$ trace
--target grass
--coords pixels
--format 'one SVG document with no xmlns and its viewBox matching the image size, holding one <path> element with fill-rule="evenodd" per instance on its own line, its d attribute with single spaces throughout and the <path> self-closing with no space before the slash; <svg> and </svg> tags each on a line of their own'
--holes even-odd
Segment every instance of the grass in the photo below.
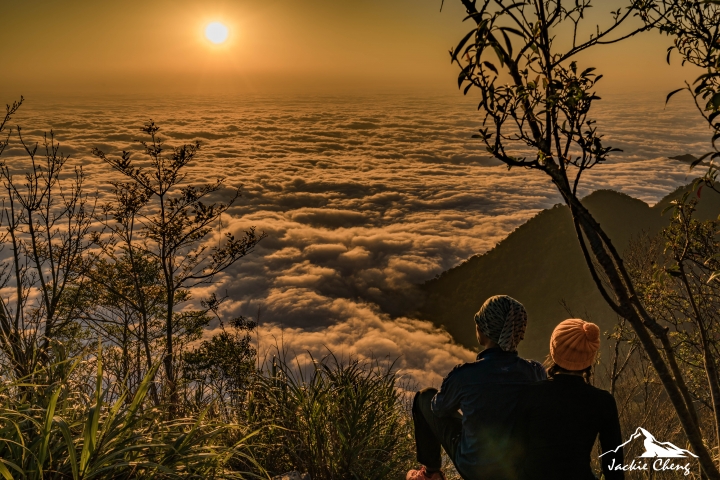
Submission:
<svg viewBox="0 0 720 480">
<path fill-rule="evenodd" d="M 0 387 L 0 479 L 66 479 L 71 480 L 110 479 L 164 479 L 264 478 L 293 470 L 309 473 L 313 480 L 402 478 L 415 461 L 411 418 L 393 366 L 354 360 L 343 362 L 331 355 L 304 368 L 275 359 L 265 370 L 257 372 L 242 401 L 235 401 L 234 422 L 216 414 L 220 409 L 208 408 L 197 414 L 172 418 L 168 404 L 154 406 L 147 395 L 159 365 L 148 372 L 133 396 L 115 392 L 121 382 L 116 382 L 104 371 L 100 351 L 94 359 L 94 372 L 89 381 L 86 372 L 79 372 L 80 360 L 55 364 L 47 371 L 35 372 L 30 378 L 7 380 Z"/>
<path fill-rule="evenodd" d="M 236 457 L 252 463 L 248 445 L 253 435 L 240 435 L 240 440 L 229 446 L 225 439 L 244 430 L 240 425 L 219 424 L 200 415 L 195 418 L 168 418 L 166 409 L 159 407 L 148 408 L 145 401 L 150 383 L 157 366 L 144 379 L 132 399 L 121 394 L 108 403 L 109 390 L 103 388 L 103 365 L 98 361 L 95 387 L 90 398 L 84 398 L 78 385 L 68 376 L 51 385 L 19 381 L 8 382 L 0 388 L 0 477 L 7 479 L 71 479 L 75 480 L 106 479 L 247 478 L 247 474 L 226 469 L 229 459 Z"/>
<path fill-rule="evenodd" d="M 343 363 L 331 354 L 321 361 L 313 360 L 307 369 L 275 359 L 258 380 L 248 407 L 249 424 L 262 430 L 262 445 L 258 450 L 258 460 L 274 473 L 293 470 L 309 473 L 313 480 L 403 478 L 414 459 L 414 446 L 411 419 L 397 384 L 398 379 L 391 365 L 382 366 L 376 362 L 364 362 L 353 360 Z"/>
</svg>

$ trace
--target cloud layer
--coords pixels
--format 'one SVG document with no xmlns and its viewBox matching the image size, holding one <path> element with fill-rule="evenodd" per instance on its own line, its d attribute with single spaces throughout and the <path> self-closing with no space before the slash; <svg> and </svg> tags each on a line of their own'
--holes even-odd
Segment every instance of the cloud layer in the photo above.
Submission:
<svg viewBox="0 0 720 480">
<path fill-rule="evenodd" d="M 204 146 L 190 174 L 198 182 L 226 176 L 228 187 L 242 187 L 243 196 L 223 223 L 236 234 L 252 225 L 269 234 L 254 253 L 220 278 L 219 290 L 230 295 L 226 313 L 260 317 L 265 337 L 280 338 L 293 350 L 320 353 L 325 346 L 363 357 L 382 356 L 401 357 L 399 365 L 416 381 L 434 383 L 455 364 L 473 357 L 471 353 L 453 344 L 447 334 L 421 321 L 391 317 L 410 310 L 418 300 L 415 286 L 472 255 L 486 251 L 538 211 L 561 201 L 549 181 L 535 172 L 506 168 L 489 158 L 471 136 L 480 125 L 473 102 L 457 97 L 273 97 L 131 99 L 127 98 L 44 101 L 29 100 L 16 119 L 30 139 L 52 128 L 66 152 L 83 165 L 93 186 L 105 193 L 111 173 L 88 153 L 95 146 L 112 155 L 136 149 L 142 123 L 153 117 L 171 146 L 199 139 Z M 687 104 L 663 111 L 663 99 L 614 97 L 599 106 L 597 120 L 607 143 L 625 150 L 612 161 L 586 175 L 582 193 L 609 187 L 652 203 L 688 179 L 686 165 L 666 158 L 673 155 L 704 152 L 709 144 L 707 132 Z M 6 152 L 7 156 L 23 158 L 17 144 Z"/>
</svg>

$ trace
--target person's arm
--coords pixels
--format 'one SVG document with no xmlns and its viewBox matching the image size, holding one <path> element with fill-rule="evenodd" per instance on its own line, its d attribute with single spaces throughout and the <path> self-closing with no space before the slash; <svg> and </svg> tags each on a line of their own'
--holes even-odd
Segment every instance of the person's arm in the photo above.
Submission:
<svg viewBox="0 0 720 480">
<path fill-rule="evenodd" d="M 624 480 L 624 472 L 621 470 L 616 470 L 610 471 L 609 466 L 614 465 L 623 465 L 623 449 L 618 447 L 623 443 L 617 407 L 614 397 L 608 392 L 603 392 L 603 403 L 600 409 L 600 416 L 601 414 L 599 437 L 601 449 L 603 453 L 613 450 L 617 448 L 617 452 L 607 454 L 600 458 L 605 480 Z"/>
<path fill-rule="evenodd" d="M 446 417 L 456 415 L 460 406 L 460 390 L 456 373 L 457 367 L 446 376 L 439 390 L 432 400 L 431 407 L 433 413 L 439 417 Z"/>
</svg>

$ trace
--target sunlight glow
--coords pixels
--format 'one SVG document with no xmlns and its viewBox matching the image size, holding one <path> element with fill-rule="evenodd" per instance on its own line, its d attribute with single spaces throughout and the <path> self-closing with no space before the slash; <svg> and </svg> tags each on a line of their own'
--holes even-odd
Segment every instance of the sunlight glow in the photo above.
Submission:
<svg viewBox="0 0 720 480">
<path fill-rule="evenodd" d="M 229 31 L 226 26 L 219 22 L 213 22 L 208 24 L 205 30 L 205 35 L 207 39 L 216 44 L 220 44 L 226 41 L 228 37 Z"/>
</svg>

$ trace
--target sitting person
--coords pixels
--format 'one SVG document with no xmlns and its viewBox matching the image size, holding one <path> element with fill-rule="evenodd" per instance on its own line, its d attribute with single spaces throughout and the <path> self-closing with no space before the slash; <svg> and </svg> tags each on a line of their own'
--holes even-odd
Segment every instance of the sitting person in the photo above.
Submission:
<svg viewBox="0 0 720 480">
<path fill-rule="evenodd" d="M 516 478 L 509 437 L 515 416 L 515 409 L 518 396 L 524 385 L 547 378 L 541 363 L 520 358 L 517 353 L 517 345 L 523 339 L 528 316 L 522 304 L 508 296 L 493 296 L 485 302 L 475 316 L 477 338 L 481 348 L 476 361 L 456 366 L 443 381 L 439 391 L 429 388 L 418 392 L 415 396 L 412 410 L 418 461 L 423 467 L 408 472 L 406 480 L 443 480 L 445 477 L 441 470 L 441 446 L 445 450 L 461 476 L 467 480 L 503 480 Z"/>
<path fill-rule="evenodd" d="M 527 386 L 521 396 L 516 431 L 513 436 L 523 445 L 524 453 L 521 468 L 521 479 L 534 480 L 596 480 L 590 464 L 594 444 L 598 434 L 602 452 L 608 452 L 601 459 L 605 480 L 621 480 L 625 478 L 622 471 L 609 471 L 609 464 L 623 464 L 622 439 L 616 404 L 612 394 L 589 384 L 592 369 L 600 343 L 600 331 L 597 325 L 578 319 L 570 319 L 562 322 L 555 328 L 550 341 L 550 356 L 548 360 L 548 380 Z"/>
</svg>

